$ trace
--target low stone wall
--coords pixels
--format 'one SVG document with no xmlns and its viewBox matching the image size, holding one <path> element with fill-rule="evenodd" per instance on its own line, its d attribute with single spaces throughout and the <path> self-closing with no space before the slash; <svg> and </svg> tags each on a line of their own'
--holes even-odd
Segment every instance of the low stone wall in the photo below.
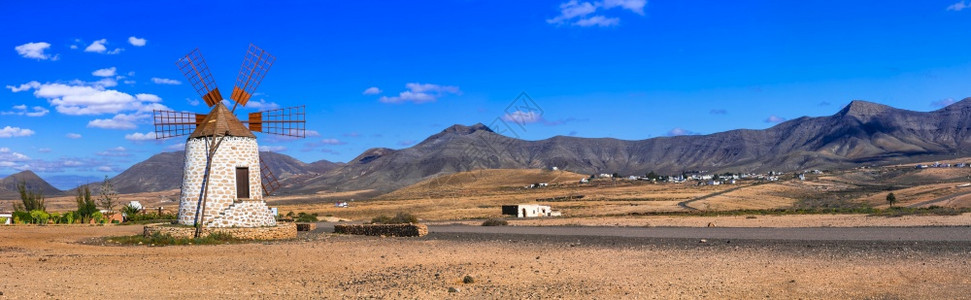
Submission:
<svg viewBox="0 0 971 300">
<path fill-rule="evenodd" d="M 237 228 L 217 228 L 207 227 L 202 229 L 201 236 L 207 236 L 212 233 L 220 233 L 229 234 L 235 238 L 246 240 L 268 240 L 289 239 L 296 238 L 297 232 L 296 224 L 288 222 L 279 222 L 277 226 L 267 227 Z M 196 228 L 187 226 L 164 224 L 145 225 L 143 233 L 146 238 L 156 233 L 167 235 L 177 238 L 192 238 Z"/>
<path fill-rule="evenodd" d="M 363 224 L 359 225 L 343 224 L 336 224 L 334 233 L 345 234 L 376 236 L 386 236 L 409 237 L 420 237 L 428 234 L 427 226 L 422 224 Z"/>
<path fill-rule="evenodd" d="M 312 231 L 316 229 L 318 224 L 314 223 L 296 223 L 297 229 L 299 231 Z"/>
</svg>

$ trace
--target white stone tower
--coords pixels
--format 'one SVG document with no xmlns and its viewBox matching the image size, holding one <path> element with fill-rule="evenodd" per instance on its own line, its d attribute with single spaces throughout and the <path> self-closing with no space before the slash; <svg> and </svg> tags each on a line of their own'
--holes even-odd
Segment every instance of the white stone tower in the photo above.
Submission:
<svg viewBox="0 0 971 300">
<path fill-rule="evenodd" d="M 216 104 L 212 110 L 200 123 L 186 141 L 184 173 L 178 215 L 178 224 L 195 225 L 198 217 L 203 227 L 260 227 L 276 225 L 275 217 L 264 201 L 261 183 L 259 148 L 254 134 L 247 128 L 221 102 Z M 211 159 L 207 191 L 203 190 L 208 154 L 214 140 L 218 145 L 215 153 Z M 202 217 L 197 215 L 200 196 L 203 191 L 207 193 Z"/>
</svg>

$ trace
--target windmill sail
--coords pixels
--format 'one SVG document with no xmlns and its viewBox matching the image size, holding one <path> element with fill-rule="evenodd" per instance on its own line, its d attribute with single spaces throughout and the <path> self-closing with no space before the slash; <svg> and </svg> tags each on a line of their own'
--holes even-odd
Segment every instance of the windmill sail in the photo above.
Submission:
<svg viewBox="0 0 971 300">
<path fill-rule="evenodd" d="M 153 121 L 155 129 L 155 133 L 156 139 L 162 139 L 179 136 L 191 134 L 207 115 L 188 112 L 183 112 L 164 110 L 153 110 Z"/>
<path fill-rule="evenodd" d="M 178 60 L 176 64 L 179 69 L 197 92 L 203 99 L 210 108 L 223 99 L 204 59 L 197 48 L 184 57 Z"/>
<path fill-rule="evenodd" d="M 257 46 L 250 44 L 238 75 L 231 95 L 231 99 L 240 105 L 245 106 L 254 92 L 261 82 L 269 69 L 275 61 L 275 57 Z"/>
<path fill-rule="evenodd" d="M 260 160 L 260 168 L 262 184 L 263 194 L 268 196 L 275 191 L 280 188 L 280 184 L 277 177 L 275 176 L 267 165 L 261 157 Z"/>
<path fill-rule="evenodd" d="M 306 134 L 305 119 L 306 115 L 304 106 L 297 106 L 272 110 L 262 111 L 248 114 L 248 124 L 251 131 L 264 133 L 303 138 Z"/>
</svg>

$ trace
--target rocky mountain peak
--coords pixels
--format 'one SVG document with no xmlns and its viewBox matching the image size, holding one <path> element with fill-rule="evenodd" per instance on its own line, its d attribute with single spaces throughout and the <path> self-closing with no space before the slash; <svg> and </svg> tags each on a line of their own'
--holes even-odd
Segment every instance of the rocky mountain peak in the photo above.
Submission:
<svg viewBox="0 0 971 300">
<path fill-rule="evenodd" d="M 849 117 L 855 117 L 862 121 L 866 121 L 875 116 L 893 109 L 892 107 L 876 103 L 859 100 L 854 100 L 839 112 L 837 115 Z"/>
<path fill-rule="evenodd" d="M 476 123 L 476 124 L 469 126 L 458 124 L 453 125 L 443 130 L 442 133 L 452 133 L 456 134 L 463 135 L 471 134 L 477 131 L 494 132 L 490 128 L 481 123 Z"/>
</svg>

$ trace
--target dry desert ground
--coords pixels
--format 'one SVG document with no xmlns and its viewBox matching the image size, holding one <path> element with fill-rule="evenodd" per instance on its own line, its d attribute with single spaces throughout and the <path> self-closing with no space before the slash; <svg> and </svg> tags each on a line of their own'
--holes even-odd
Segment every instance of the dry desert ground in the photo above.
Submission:
<svg viewBox="0 0 971 300">
<path fill-rule="evenodd" d="M 164 247 L 104 245 L 100 237 L 139 234 L 142 226 L 58 226 L 0 226 L 0 266 L 5 274 L 0 283 L 1 298 L 15 299 L 140 298 L 201 298 L 224 299 L 257 298 L 339 299 L 352 298 L 388 298 L 403 299 L 482 298 L 722 299 L 784 298 L 789 299 L 947 299 L 968 298 L 971 293 L 971 245 L 967 242 L 896 242 L 709 240 L 703 243 L 696 239 L 654 239 L 458 233 L 433 233 L 421 238 L 388 238 L 338 235 L 322 232 L 301 233 L 297 240 L 222 245 L 168 246 Z M 464 276 L 472 276 L 474 283 L 462 283 Z"/>
</svg>

